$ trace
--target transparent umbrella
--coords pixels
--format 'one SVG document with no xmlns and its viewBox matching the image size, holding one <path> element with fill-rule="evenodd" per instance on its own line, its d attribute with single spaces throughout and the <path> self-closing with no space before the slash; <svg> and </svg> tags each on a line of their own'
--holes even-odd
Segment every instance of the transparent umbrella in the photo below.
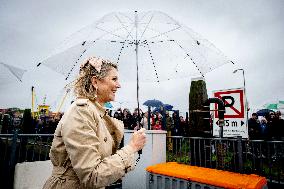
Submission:
<svg viewBox="0 0 284 189">
<path fill-rule="evenodd" d="M 1 86 L 5 84 L 9 84 L 13 82 L 18 80 L 18 81 L 22 82 L 22 78 L 26 70 L 24 70 L 20 68 L 6 64 L 2 62 L 0 62 L 0 84 Z"/>
<path fill-rule="evenodd" d="M 194 32 L 189 28 L 183 25 L 164 13 L 156 11 L 143 12 L 139 13 L 135 11 L 126 13 L 118 12 L 114 12 L 106 15 L 96 22 L 88 26 L 73 34 L 67 39 L 49 56 L 38 64 L 38 66 L 43 65 L 63 74 L 67 80 L 74 78 L 73 76 L 78 73 L 80 63 L 89 56 L 96 56 L 108 59 L 119 64 L 120 77 L 122 81 L 137 81 L 137 100 L 139 109 L 139 82 L 158 82 L 172 79 L 199 75 L 203 75 L 220 66 L 227 63 L 233 63 L 218 49 L 211 43 Z"/>
</svg>

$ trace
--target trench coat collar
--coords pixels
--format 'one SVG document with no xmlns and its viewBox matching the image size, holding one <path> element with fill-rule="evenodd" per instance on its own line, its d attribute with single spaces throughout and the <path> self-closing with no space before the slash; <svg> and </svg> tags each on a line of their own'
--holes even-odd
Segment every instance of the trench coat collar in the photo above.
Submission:
<svg viewBox="0 0 284 189">
<path fill-rule="evenodd" d="M 96 101 L 92 101 L 92 102 L 95 106 L 99 112 L 100 117 L 102 118 L 107 115 L 107 110 Z"/>
</svg>

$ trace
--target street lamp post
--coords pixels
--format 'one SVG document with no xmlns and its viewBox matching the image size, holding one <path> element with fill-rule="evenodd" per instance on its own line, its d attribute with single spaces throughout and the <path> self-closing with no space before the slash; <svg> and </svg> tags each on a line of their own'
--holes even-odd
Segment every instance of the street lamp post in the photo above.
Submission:
<svg viewBox="0 0 284 189">
<path fill-rule="evenodd" d="M 232 72 L 235 73 L 240 70 L 241 72 L 242 70 L 243 78 L 244 92 L 244 93 L 246 97 L 246 91 L 245 78 L 244 69 L 237 69 Z M 247 99 L 246 102 L 247 104 Z"/>
<path fill-rule="evenodd" d="M 245 69 L 237 69 L 232 72 L 235 73 L 238 71 L 242 71 L 243 79 L 244 90 L 245 100 L 245 105 L 246 119 L 246 125 L 247 127 L 248 112 L 248 106 L 246 92 L 245 76 L 244 70 Z"/>
</svg>

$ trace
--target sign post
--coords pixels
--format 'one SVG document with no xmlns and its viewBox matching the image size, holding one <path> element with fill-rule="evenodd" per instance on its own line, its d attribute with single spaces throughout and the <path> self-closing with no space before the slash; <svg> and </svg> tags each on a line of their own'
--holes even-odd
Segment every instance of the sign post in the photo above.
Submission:
<svg viewBox="0 0 284 189">
<path fill-rule="evenodd" d="M 244 88 L 238 88 L 236 89 L 229 89 L 214 91 L 213 94 L 214 97 L 223 100 L 225 108 L 224 121 L 223 132 L 223 136 L 226 137 L 235 137 L 240 136 L 243 138 L 248 138 L 248 134 L 247 117 L 245 101 L 246 97 L 245 98 Z M 217 109 L 218 109 L 218 105 L 217 104 L 213 104 L 214 113 L 213 120 L 213 136 L 219 136 L 219 117 Z"/>
</svg>

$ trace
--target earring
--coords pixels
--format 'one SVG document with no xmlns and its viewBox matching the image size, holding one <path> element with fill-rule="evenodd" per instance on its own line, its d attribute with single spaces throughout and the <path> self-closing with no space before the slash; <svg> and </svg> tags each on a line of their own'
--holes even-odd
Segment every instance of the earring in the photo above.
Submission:
<svg viewBox="0 0 284 189">
<path fill-rule="evenodd" d="M 94 90 L 95 95 L 94 93 L 94 99 L 98 98 L 97 97 L 97 93 L 98 87 L 95 87 L 95 92 Z"/>
</svg>

